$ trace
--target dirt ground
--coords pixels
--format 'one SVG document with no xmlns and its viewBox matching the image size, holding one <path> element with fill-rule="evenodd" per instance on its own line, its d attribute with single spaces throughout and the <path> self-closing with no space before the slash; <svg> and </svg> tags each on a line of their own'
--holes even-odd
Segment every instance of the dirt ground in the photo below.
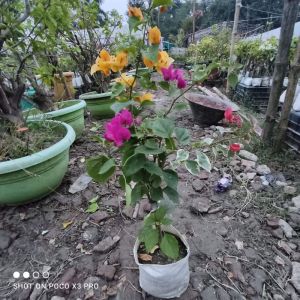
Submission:
<svg viewBox="0 0 300 300">
<path fill-rule="evenodd" d="M 138 282 L 138 269 L 134 262 L 132 251 L 136 236 L 145 213 L 143 204 L 136 215 L 132 209 L 125 209 L 123 192 L 117 182 L 111 181 L 105 185 L 99 185 L 91 181 L 85 190 L 72 194 L 68 191 L 70 187 L 85 171 L 85 160 L 89 157 L 101 152 L 101 146 L 92 140 L 92 136 L 102 134 L 104 121 L 95 121 L 87 117 L 85 134 L 71 147 L 69 168 L 61 186 L 49 196 L 37 202 L 19 207 L 0 208 L 0 299 L 15 300 L 112 299 L 124 300 L 155 299 L 142 291 Z M 219 160 L 214 163 L 214 169 L 210 174 L 203 171 L 198 177 L 193 176 L 184 169 L 179 169 L 180 183 L 179 182 L 180 204 L 172 214 L 175 227 L 186 236 L 190 247 L 190 281 L 189 288 L 179 299 L 229 300 L 234 299 L 300 299 L 300 254 L 300 240 L 298 236 L 300 228 L 300 214 L 296 204 L 290 201 L 300 193 L 299 160 L 288 161 L 284 164 L 275 161 L 268 162 L 272 177 L 268 184 L 261 179 L 257 168 L 265 158 L 258 156 L 258 162 L 236 158 L 229 164 L 225 161 Z M 217 127 L 202 128 L 194 124 L 190 110 L 183 111 L 172 114 L 178 126 L 183 126 L 189 130 L 194 141 L 207 137 L 215 137 L 220 133 Z M 233 183 L 229 190 L 223 193 L 215 193 L 215 185 L 225 172 L 233 176 Z M 86 213 L 88 201 L 97 196 L 100 209 L 95 213 Z M 169 100 L 161 91 L 157 95 L 156 109 L 160 109 L 168 104 Z M 13 272 L 20 272 L 20 278 L 14 278 Z M 23 278 L 24 272 L 29 272 L 29 278 Z M 283 220 L 287 221 L 292 228 L 287 227 Z"/>
</svg>

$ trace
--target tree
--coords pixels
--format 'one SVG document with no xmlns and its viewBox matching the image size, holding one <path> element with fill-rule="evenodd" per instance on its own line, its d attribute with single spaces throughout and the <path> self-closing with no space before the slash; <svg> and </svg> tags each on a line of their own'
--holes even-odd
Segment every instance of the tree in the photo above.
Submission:
<svg viewBox="0 0 300 300">
<path fill-rule="evenodd" d="M 273 77 L 273 83 L 270 94 L 267 110 L 264 126 L 263 134 L 263 138 L 266 143 L 271 144 L 273 139 L 273 131 L 276 119 L 280 95 L 282 91 L 283 81 L 286 74 L 287 69 L 289 61 L 289 51 L 292 40 L 294 25 L 296 21 L 297 17 L 298 10 L 299 0 L 284 0 L 284 7 L 282 19 L 281 29 L 278 52 L 276 57 L 275 66 Z"/>
</svg>

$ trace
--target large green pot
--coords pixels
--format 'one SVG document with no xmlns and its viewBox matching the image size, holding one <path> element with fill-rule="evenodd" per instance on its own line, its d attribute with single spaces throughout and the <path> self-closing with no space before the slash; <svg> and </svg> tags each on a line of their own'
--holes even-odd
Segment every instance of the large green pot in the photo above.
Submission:
<svg viewBox="0 0 300 300">
<path fill-rule="evenodd" d="M 0 205 L 19 205 L 38 200 L 51 193 L 60 185 L 68 167 L 69 159 L 69 149 L 75 139 L 75 132 L 71 126 L 65 123 L 56 121 L 47 121 L 59 126 L 55 126 L 56 130 L 63 130 L 65 134 L 64 138 L 50 147 L 31 155 L 9 161 L 0 162 Z"/>
<path fill-rule="evenodd" d="M 79 96 L 79 98 L 84 100 L 87 104 L 87 110 L 90 111 L 93 117 L 99 119 L 107 119 L 113 117 L 116 113 L 111 109 L 111 105 L 117 102 L 113 99 L 111 99 L 111 92 L 105 93 L 89 92 L 91 93 L 86 93 Z"/>
<path fill-rule="evenodd" d="M 72 126 L 75 131 L 77 138 L 81 135 L 84 129 L 84 111 L 86 104 L 84 100 L 70 100 L 59 103 L 60 109 L 53 111 L 45 113 L 40 113 L 42 112 L 36 109 L 31 109 L 24 112 L 23 113 L 27 121 L 38 120 L 49 119 L 64 122 Z"/>
</svg>

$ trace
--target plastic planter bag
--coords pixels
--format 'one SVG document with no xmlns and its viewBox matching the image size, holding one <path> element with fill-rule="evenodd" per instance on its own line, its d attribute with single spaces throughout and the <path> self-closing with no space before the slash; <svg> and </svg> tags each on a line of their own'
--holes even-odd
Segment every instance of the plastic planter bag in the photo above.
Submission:
<svg viewBox="0 0 300 300">
<path fill-rule="evenodd" d="M 172 233 L 181 239 L 181 240 L 187 249 L 187 255 L 180 260 L 174 263 L 165 265 L 151 264 L 140 264 L 138 260 L 138 256 L 137 251 L 140 243 L 137 238 L 134 247 L 134 258 L 136 263 L 139 267 L 139 282 L 142 289 L 149 294 L 156 297 L 161 298 L 170 299 L 168 298 L 180 297 L 186 290 L 189 284 L 190 277 L 189 266 L 189 259 L 190 251 L 189 246 L 184 236 L 179 233 L 173 226 L 168 226 L 163 228 L 164 231 Z"/>
</svg>

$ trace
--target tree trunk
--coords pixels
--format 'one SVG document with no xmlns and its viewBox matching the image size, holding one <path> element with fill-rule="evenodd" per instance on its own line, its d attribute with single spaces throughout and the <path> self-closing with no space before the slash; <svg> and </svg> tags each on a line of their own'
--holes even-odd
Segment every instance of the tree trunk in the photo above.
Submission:
<svg viewBox="0 0 300 300">
<path fill-rule="evenodd" d="M 300 73 L 300 39 L 298 39 L 298 41 L 297 50 L 295 55 L 295 59 L 291 68 L 289 76 L 289 81 L 283 106 L 282 112 L 280 118 L 278 127 L 278 131 L 276 131 L 276 136 L 274 139 L 275 145 L 275 151 L 278 151 L 282 147 L 288 125 L 289 115 L 293 105 L 297 85 Z"/>
<path fill-rule="evenodd" d="M 286 72 L 288 65 L 288 56 L 293 34 L 294 27 L 297 17 L 298 10 L 299 0 L 285 0 L 284 5 L 279 43 L 278 53 L 277 53 L 273 77 L 273 84 L 271 89 L 265 121 L 263 134 L 263 138 L 266 143 L 271 144 L 273 137 L 273 131 L 275 123 L 278 107 L 280 95 L 282 91 L 283 82 Z"/>
</svg>

